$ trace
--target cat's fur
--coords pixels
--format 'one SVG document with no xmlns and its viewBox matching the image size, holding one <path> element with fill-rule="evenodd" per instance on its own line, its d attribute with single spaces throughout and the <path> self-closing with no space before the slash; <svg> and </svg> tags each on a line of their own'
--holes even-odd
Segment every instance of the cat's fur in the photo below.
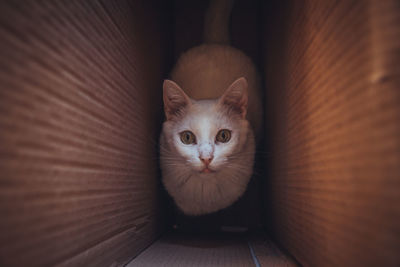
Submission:
<svg viewBox="0 0 400 267">
<path fill-rule="evenodd" d="M 261 122 L 260 84 L 256 68 L 249 58 L 240 51 L 228 45 L 218 44 L 227 40 L 227 22 L 222 26 L 220 21 L 211 19 L 222 12 L 226 13 L 220 16 L 228 18 L 232 2 L 228 0 L 213 0 L 206 18 L 205 35 L 207 43 L 191 49 L 182 55 L 179 59 L 171 74 L 171 78 L 174 82 L 168 80 L 164 81 L 164 104 L 166 117 L 160 139 L 160 144 L 162 180 L 168 192 L 173 198 L 178 207 L 185 213 L 191 215 L 197 215 L 215 212 L 232 204 L 244 193 L 252 173 L 255 149 L 255 142 L 254 133 L 258 134 Z M 216 143 L 216 135 L 220 129 L 227 129 L 232 131 L 231 141 L 225 143 Z M 198 143 L 187 145 L 181 142 L 180 133 L 189 130 L 195 134 Z M 200 158 L 206 157 L 212 159 L 209 165 L 210 172 L 204 172 L 206 166 Z"/>
</svg>

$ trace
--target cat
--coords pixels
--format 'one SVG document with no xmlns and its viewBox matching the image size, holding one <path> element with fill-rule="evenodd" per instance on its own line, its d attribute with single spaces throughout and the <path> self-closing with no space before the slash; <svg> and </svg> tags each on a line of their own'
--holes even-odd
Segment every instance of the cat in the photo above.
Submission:
<svg viewBox="0 0 400 267">
<path fill-rule="evenodd" d="M 260 80 L 255 65 L 244 53 L 229 45 L 228 26 L 233 0 L 212 0 L 206 15 L 204 34 L 205 43 L 189 50 L 180 56 L 171 73 L 171 80 L 163 80 L 163 96 L 165 117 L 160 138 L 160 159 L 162 174 L 162 181 L 166 189 L 180 210 L 187 215 L 201 215 L 215 212 L 231 205 L 243 194 L 252 175 L 256 142 L 255 136 L 260 132 L 262 115 L 260 91 Z"/>
</svg>

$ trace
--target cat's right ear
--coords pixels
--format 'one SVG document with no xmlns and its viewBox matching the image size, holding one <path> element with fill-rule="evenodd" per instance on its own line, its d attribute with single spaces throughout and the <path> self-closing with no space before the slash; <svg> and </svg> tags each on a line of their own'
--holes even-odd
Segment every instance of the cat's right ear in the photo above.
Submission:
<svg viewBox="0 0 400 267">
<path fill-rule="evenodd" d="M 168 121 L 169 120 L 171 119 L 175 116 L 182 110 L 186 108 L 191 103 L 190 99 L 180 87 L 174 82 L 170 80 L 164 80 L 163 87 L 163 97 L 165 114 Z"/>
<path fill-rule="evenodd" d="M 219 103 L 225 106 L 239 114 L 242 118 L 246 118 L 248 99 L 248 91 L 247 93 L 248 84 L 246 78 L 242 77 L 233 82 L 220 98 Z"/>
</svg>

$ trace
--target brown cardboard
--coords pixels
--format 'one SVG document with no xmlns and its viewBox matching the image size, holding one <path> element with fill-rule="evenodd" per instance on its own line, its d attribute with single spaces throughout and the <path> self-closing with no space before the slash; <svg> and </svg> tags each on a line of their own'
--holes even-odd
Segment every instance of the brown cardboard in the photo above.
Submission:
<svg viewBox="0 0 400 267">
<path fill-rule="evenodd" d="M 0 4 L 0 256 L 0 266 L 107 266 L 124 263 L 159 236 L 162 228 L 158 199 L 157 131 L 160 124 L 161 97 L 159 90 L 163 73 L 166 44 L 163 40 L 163 23 L 159 5 L 145 1 L 5 1 Z"/>
<path fill-rule="evenodd" d="M 299 265 L 292 259 L 286 255 L 264 234 L 260 232 L 246 233 L 228 233 L 200 234 L 175 232 L 171 232 L 166 234 L 126 265 L 127 267 L 166 266 L 236 266 L 234 267 L 243 266 L 281 267 L 295 267 Z"/>
<path fill-rule="evenodd" d="M 140 267 L 163 266 L 242 266 L 254 266 L 254 262 L 252 257 L 245 237 L 240 235 L 223 235 L 219 234 L 211 235 L 192 235 L 175 233 L 174 235 L 170 233 L 153 244 L 136 258 L 129 263 L 126 267 Z"/>
<path fill-rule="evenodd" d="M 162 115 L 161 84 L 171 66 L 170 58 L 200 42 L 201 21 L 206 5 L 203 0 L 189 5 L 187 1 L 33 1 L 2 1 L 0 7 L 0 266 L 121 266 L 145 250 L 131 264 L 169 263 L 190 266 L 206 265 L 253 266 L 254 260 L 246 239 L 210 234 L 204 237 L 187 234 L 166 236 L 151 245 L 170 225 L 165 222 L 165 215 L 173 209 L 159 203 L 162 197 L 157 160 L 157 142 Z M 257 176 L 246 195 L 229 209 L 200 219 L 175 217 L 181 230 L 218 230 L 223 226 L 240 226 L 259 227 L 261 214 L 268 229 L 281 249 L 289 253 L 303 266 L 400 266 L 400 260 L 400 79 L 400 6 L 397 0 L 341 1 L 238 1 L 232 15 L 232 44 L 248 53 L 259 65 L 264 65 L 266 102 L 264 164 L 256 165 Z M 287 257 L 268 239 L 250 239 L 254 254 L 262 266 L 294 266 L 295 261 Z M 264 210 L 258 200 L 257 189 L 262 194 Z M 256 16 L 262 14 L 262 23 Z M 263 38 L 263 50 L 259 44 Z"/>
<path fill-rule="evenodd" d="M 271 155 L 268 165 L 269 175 L 265 187 L 265 203 L 270 207 L 271 231 L 280 243 L 285 248 L 304 266 L 400 266 L 400 260 L 400 103 L 400 6 L 398 1 L 284 1 L 272 1 L 266 8 L 266 30 L 264 34 L 266 49 L 267 131 L 270 138 L 267 148 Z"/>
</svg>

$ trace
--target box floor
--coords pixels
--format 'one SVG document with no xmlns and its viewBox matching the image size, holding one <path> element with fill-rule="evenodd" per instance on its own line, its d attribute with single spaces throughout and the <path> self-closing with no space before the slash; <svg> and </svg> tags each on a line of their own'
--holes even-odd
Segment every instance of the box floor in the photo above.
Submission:
<svg viewBox="0 0 400 267">
<path fill-rule="evenodd" d="M 268 239 L 261 235 L 235 234 L 206 235 L 194 234 L 170 233 L 164 235 L 135 258 L 127 264 L 127 267 L 166 266 L 251 266 L 274 266 L 278 267 L 285 266 L 298 266 L 293 260 L 285 255 Z"/>
</svg>

